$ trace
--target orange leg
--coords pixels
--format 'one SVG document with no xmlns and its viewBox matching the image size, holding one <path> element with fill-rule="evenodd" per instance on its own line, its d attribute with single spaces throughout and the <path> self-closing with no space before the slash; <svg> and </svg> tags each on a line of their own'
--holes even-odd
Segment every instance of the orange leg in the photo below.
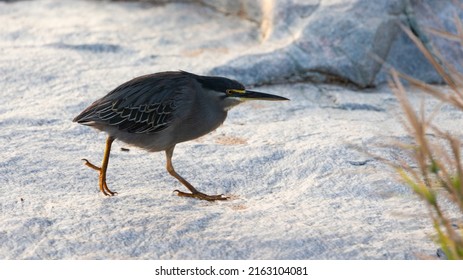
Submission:
<svg viewBox="0 0 463 280">
<path fill-rule="evenodd" d="M 172 163 L 172 159 L 173 153 L 175 146 L 172 147 L 166 150 L 166 164 L 167 170 L 169 173 L 171 175 L 181 182 L 184 186 L 188 188 L 191 193 L 188 193 L 177 190 L 175 190 L 178 196 L 189 197 L 205 200 L 209 201 L 222 200 L 227 200 L 228 198 L 221 195 L 209 195 L 202 193 L 197 190 L 188 182 L 175 171 L 173 166 Z"/>
<path fill-rule="evenodd" d="M 100 190 L 104 195 L 109 196 L 114 196 L 118 192 L 114 192 L 109 189 L 106 182 L 106 173 L 109 161 L 110 152 L 112 143 L 115 139 L 113 137 L 109 136 L 106 141 L 104 155 L 101 167 L 98 167 L 91 163 L 86 159 L 83 159 L 85 165 L 99 172 L 100 173 L 99 178 L 99 186 Z"/>
</svg>

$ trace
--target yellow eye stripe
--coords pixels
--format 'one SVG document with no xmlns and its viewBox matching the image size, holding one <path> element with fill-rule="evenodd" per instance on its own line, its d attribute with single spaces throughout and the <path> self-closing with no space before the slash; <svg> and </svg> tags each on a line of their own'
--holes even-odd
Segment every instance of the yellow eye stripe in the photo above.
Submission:
<svg viewBox="0 0 463 280">
<path fill-rule="evenodd" d="M 245 90 L 235 89 L 227 89 L 226 92 L 228 94 L 232 94 L 236 93 L 241 94 L 245 94 L 246 91 Z"/>
</svg>

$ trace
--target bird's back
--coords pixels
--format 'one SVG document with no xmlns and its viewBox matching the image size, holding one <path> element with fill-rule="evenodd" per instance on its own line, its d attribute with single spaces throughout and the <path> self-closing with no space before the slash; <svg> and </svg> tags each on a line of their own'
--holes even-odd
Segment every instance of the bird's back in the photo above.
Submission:
<svg viewBox="0 0 463 280">
<path fill-rule="evenodd" d="M 115 128 L 122 132 L 141 134 L 148 134 L 160 132 L 165 129 L 176 120 L 180 120 L 188 115 L 192 103 L 195 99 L 195 81 L 189 73 L 181 72 L 162 72 L 135 78 L 119 86 L 103 97 L 93 103 L 72 120 L 84 125 L 88 125 L 104 131 L 110 130 Z"/>
</svg>

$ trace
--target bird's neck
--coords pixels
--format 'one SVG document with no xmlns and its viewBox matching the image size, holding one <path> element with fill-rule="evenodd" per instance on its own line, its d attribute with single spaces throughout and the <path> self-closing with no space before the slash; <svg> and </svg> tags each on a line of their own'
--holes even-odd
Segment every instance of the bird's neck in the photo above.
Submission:
<svg viewBox="0 0 463 280">
<path fill-rule="evenodd" d="M 235 106 L 243 102 L 243 100 L 239 98 L 231 97 L 227 97 L 222 101 L 223 103 L 223 108 L 227 111 L 234 107 Z"/>
</svg>

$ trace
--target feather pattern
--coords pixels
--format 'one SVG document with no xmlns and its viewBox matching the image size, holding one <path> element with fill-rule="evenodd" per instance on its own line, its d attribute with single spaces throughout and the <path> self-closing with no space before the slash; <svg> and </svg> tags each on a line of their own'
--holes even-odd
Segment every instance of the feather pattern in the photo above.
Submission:
<svg viewBox="0 0 463 280">
<path fill-rule="evenodd" d="M 96 101 L 73 120 L 80 123 L 91 125 L 100 124 L 114 126 L 120 130 L 132 133 L 137 133 L 148 134 L 160 132 L 170 126 L 174 121 L 183 119 L 188 115 L 195 100 L 195 81 L 192 76 L 179 72 L 166 72 L 148 75 L 136 78 L 121 85 L 102 98 Z M 163 75 L 171 75 L 168 84 Z M 173 78 L 171 73 L 177 73 Z M 177 109 L 181 106 L 181 110 Z"/>
</svg>

